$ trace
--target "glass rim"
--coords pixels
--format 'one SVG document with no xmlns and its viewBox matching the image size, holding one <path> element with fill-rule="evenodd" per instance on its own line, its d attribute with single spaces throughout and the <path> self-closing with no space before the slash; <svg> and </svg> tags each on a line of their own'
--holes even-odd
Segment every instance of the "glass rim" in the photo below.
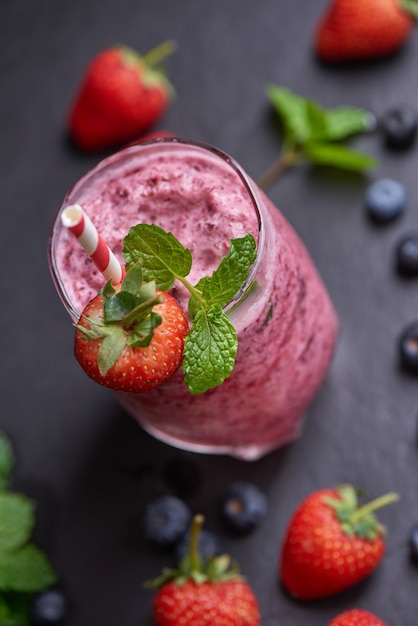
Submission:
<svg viewBox="0 0 418 626">
<path fill-rule="evenodd" d="M 235 295 L 222 309 L 227 312 L 238 304 L 246 294 L 258 271 L 265 249 L 265 231 L 264 220 L 259 197 L 259 192 L 255 184 L 237 161 L 223 150 L 205 142 L 189 139 L 173 136 L 175 137 L 163 137 L 140 141 L 122 148 L 100 160 L 96 165 L 86 171 L 67 191 L 55 215 L 49 235 L 47 253 L 49 269 L 57 291 L 64 306 L 74 320 L 78 320 L 81 314 L 72 303 L 60 275 L 56 261 L 55 250 L 58 234 L 63 227 L 60 218 L 61 213 L 65 207 L 72 203 L 71 198 L 83 184 L 110 166 L 120 158 L 151 146 L 179 146 L 195 148 L 204 152 L 210 153 L 221 159 L 231 167 L 239 178 L 246 190 L 256 213 L 258 226 L 258 236 L 256 258 L 246 279 Z"/>
</svg>

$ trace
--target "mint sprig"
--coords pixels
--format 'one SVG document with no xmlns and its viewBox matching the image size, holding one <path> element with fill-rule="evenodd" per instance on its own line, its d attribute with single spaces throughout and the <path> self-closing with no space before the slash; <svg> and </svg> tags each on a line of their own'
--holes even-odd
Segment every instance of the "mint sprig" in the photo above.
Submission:
<svg viewBox="0 0 418 626">
<path fill-rule="evenodd" d="M 298 164 L 306 162 L 340 168 L 353 171 L 362 171 L 376 167 L 378 161 L 373 157 L 338 143 L 356 134 L 363 133 L 369 130 L 372 117 L 370 113 L 360 108 L 344 106 L 327 109 L 323 108 L 311 99 L 304 98 L 285 88 L 274 85 L 269 85 L 266 91 L 268 97 L 280 119 L 283 129 L 283 146 L 278 158 L 268 170 L 257 181 L 261 188 L 266 189 L 287 169 Z"/>
<path fill-rule="evenodd" d="M 187 278 L 192 266 L 191 252 L 181 244 L 172 233 L 166 231 L 154 224 L 138 224 L 130 229 L 123 242 L 123 255 L 128 268 L 135 263 L 141 263 L 144 280 L 149 281 L 155 280 L 157 289 L 166 290 L 171 288 L 176 280 L 182 283 L 190 293 L 189 310 L 191 325 L 185 340 L 183 367 L 186 382 L 192 394 L 200 394 L 221 384 L 232 372 L 238 347 L 237 333 L 228 316 L 223 309 L 239 292 L 248 277 L 250 268 L 256 259 L 256 244 L 253 236 L 249 234 L 241 238 L 231 239 L 229 252 L 211 276 L 201 278 L 196 285 L 192 285 Z"/>
<path fill-rule="evenodd" d="M 0 432 L 0 482 L 1 486 L 0 495 L 0 623 L 9 626 L 24 626 L 29 623 L 29 605 L 32 594 L 45 590 L 56 582 L 57 577 L 46 555 L 31 540 L 32 535 L 36 520 L 34 503 L 24 495 L 14 492 L 9 488 L 11 472 L 14 462 L 13 450 L 9 440 L 4 433 Z"/>
</svg>

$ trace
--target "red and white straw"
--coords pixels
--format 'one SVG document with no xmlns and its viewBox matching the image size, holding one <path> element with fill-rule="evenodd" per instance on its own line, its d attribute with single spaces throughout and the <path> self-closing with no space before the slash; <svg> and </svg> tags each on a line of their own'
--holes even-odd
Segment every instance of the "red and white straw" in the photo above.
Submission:
<svg viewBox="0 0 418 626">
<path fill-rule="evenodd" d="M 62 223 L 77 239 L 82 247 L 89 256 L 106 279 L 111 280 L 114 285 L 119 284 L 123 279 L 125 273 L 124 269 L 114 254 L 98 232 L 96 228 L 84 211 L 80 205 L 76 204 L 65 207 L 61 214 L 61 219 Z"/>
</svg>

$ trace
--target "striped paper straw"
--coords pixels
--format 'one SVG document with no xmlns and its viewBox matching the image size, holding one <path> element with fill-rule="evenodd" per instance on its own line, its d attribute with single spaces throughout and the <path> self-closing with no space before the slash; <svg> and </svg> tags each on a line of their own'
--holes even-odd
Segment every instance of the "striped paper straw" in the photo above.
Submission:
<svg viewBox="0 0 418 626">
<path fill-rule="evenodd" d="M 99 270 L 107 280 L 111 280 L 114 285 L 119 284 L 123 279 L 125 272 L 119 261 L 100 235 L 93 224 L 80 205 L 77 204 L 66 207 L 62 212 L 61 217 L 62 224 L 71 231 Z"/>
</svg>

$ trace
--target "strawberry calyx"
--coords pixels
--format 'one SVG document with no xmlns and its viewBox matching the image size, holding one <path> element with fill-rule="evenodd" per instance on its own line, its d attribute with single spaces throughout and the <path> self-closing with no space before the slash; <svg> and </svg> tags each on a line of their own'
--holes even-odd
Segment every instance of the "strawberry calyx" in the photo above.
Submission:
<svg viewBox="0 0 418 626">
<path fill-rule="evenodd" d="M 400 4 L 402 9 L 406 12 L 413 16 L 417 21 L 418 19 L 418 0 L 401 0 Z"/>
<path fill-rule="evenodd" d="M 373 512 L 400 499 L 396 493 L 391 492 L 358 507 L 358 496 L 360 492 L 350 485 L 342 485 L 336 489 L 339 497 L 333 497 L 325 496 L 323 502 L 334 510 L 336 516 L 341 523 L 341 527 L 344 533 L 350 537 L 356 536 L 371 542 L 383 534 L 385 530 L 383 526 L 378 520 Z"/>
<path fill-rule="evenodd" d="M 167 77 L 167 73 L 161 65 L 170 55 L 174 53 L 177 47 L 176 41 L 168 40 L 163 42 L 143 55 L 140 54 L 133 49 L 125 46 L 121 47 L 121 59 L 124 64 L 133 66 L 137 68 L 140 74 L 141 79 L 148 87 L 157 86 L 163 84 L 171 96 L 174 94 L 174 89 Z"/>
<path fill-rule="evenodd" d="M 237 564 L 231 561 L 230 555 L 225 554 L 215 557 L 211 557 L 204 561 L 201 557 L 198 547 L 199 534 L 204 523 L 204 515 L 198 514 L 194 516 L 190 530 L 190 538 L 189 547 L 187 553 L 179 563 L 177 569 L 167 568 L 163 568 L 162 575 L 144 584 L 150 588 L 159 588 L 169 582 L 174 581 L 180 586 L 191 580 L 198 584 L 207 583 L 218 583 L 243 578 L 240 574 Z"/>
<path fill-rule="evenodd" d="M 155 281 L 143 282 L 141 262 L 137 262 L 129 268 L 120 287 L 115 289 L 110 280 L 99 293 L 103 298 L 103 319 L 96 319 L 82 315 L 89 323 L 89 328 L 77 323 L 75 326 L 87 340 L 103 340 L 99 348 L 97 360 L 100 373 L 104 376 L 116 362 L 127 345 L 140 348 L 148 346 L 152 339 L 154 329 L 162 323 L 162 317 L 153 311 L 153 307 L 163 301 L 162 295 L 157 295 Z"/>
</svg>

